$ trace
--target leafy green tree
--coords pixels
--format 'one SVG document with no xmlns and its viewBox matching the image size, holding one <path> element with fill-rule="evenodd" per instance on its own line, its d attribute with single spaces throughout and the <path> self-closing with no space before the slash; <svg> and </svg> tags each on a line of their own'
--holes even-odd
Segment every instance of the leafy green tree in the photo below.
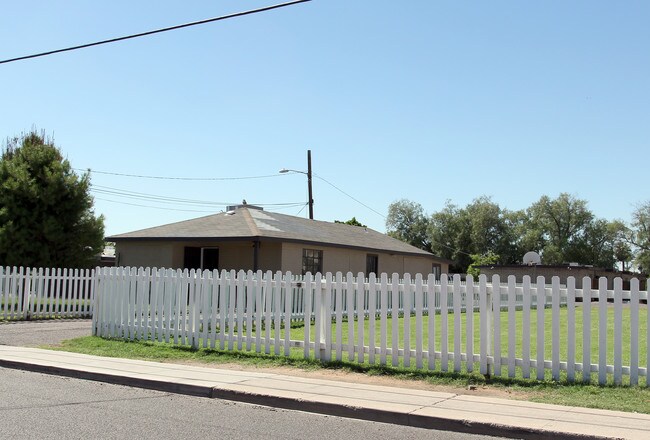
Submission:
<svg viewBox="0 0 650 440">
<path fill-rule="evenodd" d="M 432 215 L 428 232 L 434 253 L 441 256 L 454 261 L 452 270 L 464 273 L 472 262 L 472 255 L 499 255 L 497 264 L 508 264 L 519 260 L 523 254 L 519 248 L 520 241 L 516 235 L 515 229 L 522 220 L 522 216 L 502 209 L 488 197 L 483 196 L 474 200 L 464 208 L 460 208 L 448 201 L 442 211 L 437 212 Z"/>
<path fill-rule="evenodd" d="M 349 220 L 345 221 L 334 220 L 334 223 L 341 224 L 345 224 L 355 226 L 363 227 L 367 227 L 367 225 L 365 225 L 359 222 L 356 218 L 357 217 L 353 217 Z"/>
<path fill-rule="evenodd" d="M 632 215 L 631 230 L 629 236 L 629 240 L 636 248 L 635 263 L 640 272 L 650 274 L 650 201 L 647 201 L 636 208 Z"/>
<path fill-rule="evenodd" d="M 591 262 L 584 261 L 580 249 L 585 240 L 585 236 L 594 219 L 592 212 L 587 207 L 587 202 L 576 198 L 570 194 L 562 193 L 554 200 L 545 195 L 527 209 L 528 221 L 526 225 L 527 230 L 523 241 L 529 250 L 540 252 L 544 264 L 559 264 L 572 261 L 591 264 Z"/>
<path fill-rule="evenodd" d="M 472 275 L 476 279 L 480 274 L 480 270 L 478 266 L 498 264 L 500 259 L 498 255 L 490 251 L 488 253 L 480 255 L 481 254 L 475 254 L 471 255 L 472 263 L 468 266 L 467 270 L 467 274 Z"/>
<path fill-rule="evenodd" d="M 56 146 L 42 134 L 33 132 L 8 140 L 0 158 L 0 265 L 9 265 L 39 267 L 59 267 L 80 268 L 93 266 L 97 254 L 102 251 L 104 230 L 103 216 L 95 217 L 93 210 L 93 201 L 89 193 L 90 181 L 88 173 L 78 177 Z"/>
<path fill-rule="evenodd" d="M 609 221 L 602 219 L 594 219 L 585 229 L 584 235 L 582 239 L 582 243 L 578 243 L 574 250 L 573 261 L 581 261 L 599 267 L 611 269 L 615 268 L 617 262 L 621 261 L 624 269 L 626 265 L 626 262 L 630 260 L 630 256 L 625 257 L 625 248 L 624 237 L 627 235 L 628 229 L 623 222 L 617 220 Z M 629 245 L 627 249 L 629 252 Z"/>
<path fill-rule="evenodd" d="M 431 251 L 431 244 L 427 232 L 429 221 L 421 205 L 415 202 L 404 199 L 391 203 L 388 209 L 388 215 L 386 221 L 386 227 L 388 235 L 403 241 L 426 251 Z"/>
</svg>

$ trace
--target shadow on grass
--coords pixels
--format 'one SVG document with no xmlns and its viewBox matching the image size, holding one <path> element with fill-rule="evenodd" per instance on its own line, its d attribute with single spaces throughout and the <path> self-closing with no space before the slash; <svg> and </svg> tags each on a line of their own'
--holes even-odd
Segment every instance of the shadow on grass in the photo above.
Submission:
<svg viewBox="0 0 650 440">
<path fill-rule="evenodd" d="M 344 360 L 325 362 L 311 358 L 305 359 L 300 352 L 293 351 L 290 357 L 259 352 L 221 350 L 212 348 L 196 348 L 186 345 L 178 345 L 162 342 L 115 339 L 89 336 L 64 341 L 59 349 L 81 353 L 115 357 L 166 360 L 193 360 L 211 364 L 240 363 L 262 367 L 288 366 L 308 370 L 329 370 L 340 371 L 405 380 L 424 381 L 434 384 L 443 384 L 463 387 L 473 385 L 481 386 L 514 387 L 534 390 L 569 388 L 582 389 L 587 386 L 605 388 L 622 388 L 610 384 L 598 385 L 569 382 L 565 379 L 560 381 L 486 376 L 476 372 L 453 372 L 440 370 L 440 362 L 436 363 L 437 370 L 420 369 L 398 366 L 350 362 Z"/>
</svg>

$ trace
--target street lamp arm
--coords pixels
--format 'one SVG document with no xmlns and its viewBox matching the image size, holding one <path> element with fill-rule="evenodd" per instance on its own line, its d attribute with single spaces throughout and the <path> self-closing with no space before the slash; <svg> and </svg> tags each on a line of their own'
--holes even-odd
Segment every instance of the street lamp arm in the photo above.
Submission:
<svg viewBox="0 0 650 440">
<path fill-rule="evenodd" d="M 308 173 L 303 171 L 296 170 L 283 168 L 279 170 L 279 173 L 283 173 L 282 174 L 291 172 L 304 174 L 307 175 L 308 175 Z"/>
</svg>

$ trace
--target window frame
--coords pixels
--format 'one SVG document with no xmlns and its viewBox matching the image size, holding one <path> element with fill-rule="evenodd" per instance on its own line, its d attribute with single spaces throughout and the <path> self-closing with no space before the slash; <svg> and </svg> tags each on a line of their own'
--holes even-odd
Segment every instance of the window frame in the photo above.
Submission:
<svg viewBox="0 0 650 440">
<path fill-rule="evenodd" d="M 301 264 L 302 276 L 309 272 L 313 275 L 317 273 L 323 273 L 323 250 L 308 248 L 303 248 L 302 251 L 302 266 Z"/>
</svg>

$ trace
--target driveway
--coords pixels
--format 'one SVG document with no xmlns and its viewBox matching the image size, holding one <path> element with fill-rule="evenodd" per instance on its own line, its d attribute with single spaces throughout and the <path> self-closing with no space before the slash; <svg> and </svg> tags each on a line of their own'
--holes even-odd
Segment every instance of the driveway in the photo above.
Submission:
<svg viewBox="0 0 650 440">
<path fill-rule="evenodd" d="M 74 319 L 76 320 L 36 321 L 32 321 L 0 322 L 0 345 L 25 346 L 37 347 L 43 345 L 55 345 L 64 340 L 85 336 L 90 336 L 92 333 L 91 327 L 93 322 L 89 319 Z"/>
</svg>

